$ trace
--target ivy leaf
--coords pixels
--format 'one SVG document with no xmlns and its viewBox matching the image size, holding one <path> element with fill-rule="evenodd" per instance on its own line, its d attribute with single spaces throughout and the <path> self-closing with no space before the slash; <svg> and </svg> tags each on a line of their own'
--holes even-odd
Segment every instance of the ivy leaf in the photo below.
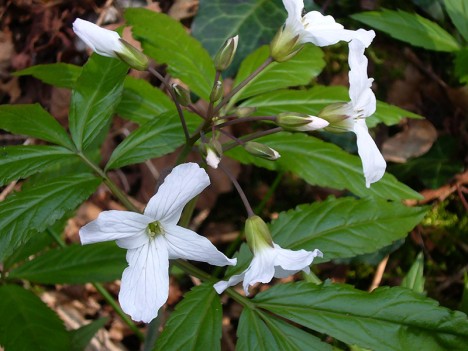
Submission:
<svg viewBox="0 0 468 351">
<path fill-rule="evenodd" d="M 33 282 L 47 284 L 84 284 L 88 282 L 109 282 L 120 278 L 123 271 L 127 266 L 125 258 L 125 250 L 120 249 L 113 243 L 100 243 L 91 245 L 72 245 L 62 248 L 50 250 L 12 270 L 8 275 L 9 279 L 25 279 Z"/>
<path fill-rule="evenodd" d="M 53 64 L 46 64 L 36 65 L 13 73 L 13 75 L 18 76 L 23 76 L 30 75 L 40 80 L 45 83 L 58 87 L 60 87 L 72 89 L 81 73 L 81 67 L 75 65 L 63 63 L 55 63 Z"/>
<path fill-rule="evenodd" d="M 465 40 L 468 41 L 468 3 L 464 0 L 444 0 L 445 8 L 453 23 Z"/>
<path fill-rule="evenodd" d="M 85 150 L 98 139 L 102 137 L 102 133 L 108 126 L 116 106 L 119 102 L 121 97 L 123 86 L 123 82 L 128 70 L 128 65 L 117 59 L 105 57 L 95 54 L 93 54 L 83 68 L 72 93 L 69 118 L 70 130 L 74 142 L 79 150 Z"/>
<path fill-rule="evenodd" d="M 7 350 L 27 350 L 50 351 L 57 351 L 70 350 L 71 345 L 69 335 L 59 317 L 33 293 L 16 285 L 4 285 L 0 287 L 0 314 L 2 317 L 0 324 L 0 344 Z"/>
<path fill-rule="evenodd" d="M 5 146 L 0 149 L 0 186 L 17 179 L 24 178 L 41 171 L 48 166 L 66 161 L 71 157 L 76 157 L 76 155 L 67 149 L 57 146 L 35 145 L 29 145 L 27 146 Z"/>
<path fill-rule="evenodd" d="M 213 80 L 215 76 L 215 69 L 212 61 L 209 55 L 199 42 L 188 34 L 183 26 L 177 21 L 164 14 L 151 11 L 144 9 L 127 9 L 124 14 L 128 24 L 132 26 L 132 32 L 136 39 L 140 41 L 145 53 L 159 63 L 168 65 L 167 70 L 173 76 L 179 78 L 187 84 L 191 90 L 202 98 L 208 100 L 212 88 Z"/>
<path fill-rule="evenodd" d="M 415 344 L 422 350 L 464 350 L 468 342 L 468 321 L 465 314 L 439 306 L 437 302 L 405 288 L 379 288 L 370 293 L 358 290 L 346 285 L 328 284 L 319 286 L 312 283 L 302 283 L 276 285 L 268 290 L 257 295 L 253 300 L 258 306 L 295 323 L 331 336 L 349 344 L 355 344 L 366 348 L 385 351 L 390 350 L 397 351 L 414 349 Z"/>
<path fill-rule="evenodd" d="M 46 111 L 38 104 L 19 104 L 17 105 L 0 105 L 0 128 L 9 132 L 17 134 L 25 135 L 44 140 L 63 146 L 70 149 L 74 149 L 74 146 L 66 132 L 60 124 Z"/>
<path fill-rule="evenodd" d="M 131 164 L 139 163 L 148 159 L 165 155 L 173 151 L 184 142 L 184 137 L 179 117 L 176 111 L 168 111 L 149 121 L 133 132 L 114 150 L 106 166 L 106 170 L 118 168 Z M 188 128 L 193 129 L 200 123 L 200 118 L 194 114 L 186 112 L 184 114 L 186 119 Z"/>
<path fill-rule="evenodd" d="M 108 322 L 108 318 L 100 318 L 90 323 L 75 330 L 70 331 L 71 339 L 71 351 L 83 351 L 90 342 L 93 337 L 97 332 L 100 329 Z"/>
<path fill-rule="evenodd" d="M 418 15 L 400 10 L 396 11 L 384 9 L 381 11 L 372 11 L 355 14 L 350 16 L 352 18 L 384 32 L 394 38 L 410 44 L 430 50 L 446 52 L 453 52 L 459 50 L 460 46 L 453 37 L 436 23 Z"/>
<path fill-rule="evenodd" d="M 171 315 L 163 331 L 157 340 L 155 350 L 201 350 L 203 349 L 212 351 L 221 350 L 222 316 L 222 308 L 220 298 L 210 282 L 194 287 L 190 292 L 186 294 L 182 302 L 177 305 L 175 310 Z"/>
<path fill-rule="evenodd" d="M 92 194 L 100 183 L 101 180 L 90 174 L 75 174 L 77 175 L 68 176 L 53 180 L 9 196 L 7 199 L 0 203 L 0 226 L 2 229 L 0 233 L 0 262 L 32 236 L 36 232 L 41 232 L 61 218 L 68 211 L 73 209 Z"/>
<path fill-rule="evenodd" d="M 293 172 L 310 184 L 342 190 L 348 189 L 355 194 L 362 197 L 376 196 L 387 199 L 396 200 L 411 198 L 421 198 L 420 195 L 402 183 L 398 182 L 391 174 L 386 173 L 380 181 L 372 184 L 370 188 L 366 188 L 362 168 L 361 160 L 357 156 L 351 155 L 332 144 L 313 137 L 298 133 L 294 134 L 283 132 L 257 139 L 257 141 L 266 145 L 278 151 L 282 157 L 273 162 L 265 160 L 252 156 L 239 147 L 237 147 L 226 154 L 246 164 L 252 164 L 272 170 Z"/>
</svg>

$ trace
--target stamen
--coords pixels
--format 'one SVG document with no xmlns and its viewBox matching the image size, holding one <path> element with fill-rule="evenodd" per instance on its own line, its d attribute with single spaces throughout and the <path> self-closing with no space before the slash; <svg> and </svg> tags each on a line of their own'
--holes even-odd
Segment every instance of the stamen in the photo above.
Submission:
<svg viewBox="0 0 468 351">
<path fill-rule="evenodd" d="M 164 234 L 164 230 L 160 222 L 158 221 L 154 221 L 156 222 L 149 223 L 147 229 L 147 233 L 150 238 L 155 238 L 157 235 Z"/>
</svg>

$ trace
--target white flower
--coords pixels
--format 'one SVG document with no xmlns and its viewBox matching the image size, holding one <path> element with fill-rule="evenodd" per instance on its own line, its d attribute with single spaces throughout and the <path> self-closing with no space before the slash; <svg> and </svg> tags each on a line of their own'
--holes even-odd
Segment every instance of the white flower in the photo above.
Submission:
<svg viewBox="0 0 468 351">
<path fill-rule="evenodd" d="M 217 154 L 215 151 L 210 148 L 207 149 L 206 161 L 209 166 L 215 169 L 217 169 L 221 159 Z"/>
<path fill-rule="evenodd" d="M 360 28 L 356 31 L 344 29 L 342 25 L 336 22 L 332 16 L 323 16 L 320 12 L 312 11 L 303 16 L 302 13 L 304 6 L 303 0 L 283 0 L 283 3 L 288 13 L 288 16 L 285 25 L 285 31 L 291 31 L 294 36 L 299 35 L 299 43 L 304 43 L 309 42 L 321 47 L 331 45 L 341 41 L 345 41 L 349 42 L 353 39 L 359 39 L 368 48 L 375 35 L 374 30 L 367 31 Z"/>
<path fill-rule="evenodd" d="M 149 322 L 156 317 L 159 309 L 167 301 L 169 288 L 169 259 L 180 258 L 201 261 L 220 266 L 229 265 L 235 265 L 237 259 L 230 259 L 215 248 L 209 240 L 192 231 L 177 225 L 184 207 L 187 203 L 209 185 L 210 181 L 205 171 L 196 164 L 192 163 L 187 163 L 178 166 L 168 175 L 156 194 L 150 200 L 143 214 L 125 211 L 103 211 L 97 219 L 82 227 L 79 234 L 82 244 L 87 244 L 105 241 L 116 240 L 117 245 L 128 250 L 126 258 L 129 265 L 123 273 L 119 298 L 122 309 L 136 321 Z"/>
</svg>

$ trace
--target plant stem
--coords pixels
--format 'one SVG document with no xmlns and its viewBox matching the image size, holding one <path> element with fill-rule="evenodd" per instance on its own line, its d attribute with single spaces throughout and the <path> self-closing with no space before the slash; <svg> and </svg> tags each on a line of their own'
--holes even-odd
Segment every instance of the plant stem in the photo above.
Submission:
<svg viewBox="0 0 468 351">
<path fill-rule="evenodd" d="M 209 104 L 207 112 L 206 117 L 207 120 L 211 120 L 213 116 L 213 107 L 214 109 L 213 101 L 210 101 Z M 221 72 L 217 70 L 216 73 L 212 89 L 212 91 L 215 89 L 217 82 L 219 79 L 221 75 Z"/>
<path fill-rule="evenodd" d="M 271 129 L 254 133 L 251 134 L 244 137 L 239 138 L 243 143 L 268 135 L 280 132 L 282 129 L 281 127 L 277 127 Z M 224 152 L 229 150 L 237 146 L 237 142 L 233 142 L 222 147 Z"/>
<path fill-rule="evenodd" d="M 253 121 L 276 121 L 276 117 L 274 116 L 252 116 L 248 117 L 245 117 L 232 120 L 216 125 L 216 129 L 220 129 L 224 127 L 241 123 Z"/>
<path fill-rule="evenodd" d="M 240 197 L 243 203 L 247 213 L 248 217 L 254 216 L 255 215 L 247 198 L 243 190 L 238 182 L 228 169 L 226 169 L 223 165 L 219 164 L 218 166 L 229 178 L 233 184 L 239 194 Z"/>
</svg>

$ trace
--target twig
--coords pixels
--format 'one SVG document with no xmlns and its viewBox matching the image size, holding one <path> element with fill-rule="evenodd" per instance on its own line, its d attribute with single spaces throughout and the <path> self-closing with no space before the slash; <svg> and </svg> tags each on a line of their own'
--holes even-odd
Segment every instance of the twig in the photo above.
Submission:
<svg viewBox="0 0 468 351">
<path fill-rule="evenodd" d="M 369 288 L 369 292 L 370 292 L 376 289 L 380 284 L 382 280 L 384 272 L 386 268 L 387 262 L 388 264 L 389 255 L 387 255 L 379 264 L 376 271 L 371 285 Z"/>
</svg>

